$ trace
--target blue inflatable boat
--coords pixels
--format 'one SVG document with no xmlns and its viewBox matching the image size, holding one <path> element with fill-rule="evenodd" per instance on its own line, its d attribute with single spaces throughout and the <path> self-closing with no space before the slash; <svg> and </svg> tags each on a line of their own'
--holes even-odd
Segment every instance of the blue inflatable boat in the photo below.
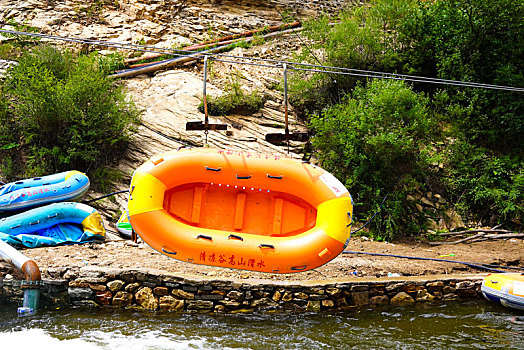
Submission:
<svg viewBox="0 0 524 350">
<path fill-rule="evenodd" d="M 46 204 L 63 201 L 70 201 L 80 197 L 88 190 L 90 183 L 88 177 L 84 174 L 78 171 L 69 171 L 61 173 L 23 180 L 6 184 L 0 187 L 0 212 L 14 211 L 18 211 Z"/>
<path fill-rule="evenodd" d="M 94 209 L 87 205 L 81 203 L 65 202 L 51 204 L 8 217 L 0 219 L 0 239 L 14 246 L 22 246 L 31 248 L 43 246 L 52 246 L 60 244 L 75 243 L 81 243 L 96 240 L 105 240 L 105 229 L 100 214 Z"/>
</svg>

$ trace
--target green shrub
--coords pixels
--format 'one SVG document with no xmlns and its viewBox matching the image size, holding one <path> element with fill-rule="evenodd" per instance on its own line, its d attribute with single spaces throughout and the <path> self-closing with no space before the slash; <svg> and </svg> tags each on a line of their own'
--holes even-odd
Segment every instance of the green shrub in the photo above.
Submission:
<svg viewBox="0 0 524 350">
<path fill-rule="evenodd" d="M 520 87 L 524 87 L 524 28 L 523 24 L 524 4 L 521 0 L 438 0 L 431 3 L 422 3 L 411 11 L 404 19 L 398 29 L 399 39 L 403 44 L 399 53 L 403 58 L 405 72 L 432 77 Z M 453 122 L 469 140 L 477 145 L 509 154 L 524 153 L 524 99 L 521 93 L 502 91 L 465 88 L 459 90 L 448 88 L 452 102 L 470 108 L 472 112 L 458 117 Z"/>
<path fill-rule="evenodd" d="M 521 157 L 513 156 L 496 155 L 490 150 L 473 145 L 465 141 L 456 141 L 449 146 L 448 153 L 448 162 L 447 167 L 450 176 L 444 178 L 447 183 L 448 192 L 447 196 L 453 203 L 463 217 L 480 225 L 491 226 L 498 224 L 505 223 L 507 227 L 522 228 L 522 215 L 524 211 L 524 162 Z"/>
<path fill-rule="evenodd" d="M 414 1 L 398 0 L 377 0 L 372 2 L 372 6 L 366 6 L 350 8 L 340 13 L 336 21 L 326 16 L 305 23 L 305 34 L 312 42 L 295 57 L 295 61 L 319 65 L 347 68 L 356 70 L 394 71 L 402 67 L 397 49 L 399 45 L 396 39 L 396 33 L 395 29 L 403 15 L 409 11 L 414 5 Z M 298 112 L 304 115 L 321 110 L 327 105 L 341 102 L 342 98 L 354 88 L 357 82 L 364 83 L 366 78 L 358 76 L 303 72 L 292 74 L 290 81 L 290 101 Z"/>
<path fill-rule="evenodd" d="M 0 164 L 3 173 L 13 163 L 16 170 L 3 174 L 11 178 L 57 172 L 72 169 L 76 169 L 94 175 L 98 169 L 109 166 L 120 157 L 127 145 L 135 123 L 139 122 L 139 112 L 132 102 L 128 101 L 122 89 L 107 77 L 105 69 L 94 54 L 87 56 L 77 56 L 69 52 L 62 52 L 49 46 L 40 46 L 24 54 L 17 65 L 11 68 L 3 86 L 6 109 L 1 116 L 3 120 L 0 130 Z M 6 147 L 16 143 L 16 147 Z"/>
<path fill-rule="evenodd" d="M 40 40 L 40 38 L 31 36 L 19 35 L 16 34 L 2 33 L 3 36 L 7 38 L 12 38 L 13 46 L 18 47 L 29 46 L 33 45 Z M 38 28 L 30 26 L 25 23 L 21 23 L 17 22 L 13 19 L 8 19 L 6 22 L 7 25 L 11 27 L 10 30 L 22 32 L 34 33 L 38 33 Z"/>
<path fill-rule="evenodd" d="M 207 97 L 208 114 L 215 116 L 225 115 L 233 113 L 242 114 L 251 114 L 259 110 L 263 107 L 265 100 L 256 89 L 247 95 L 242 89 L 239 81 L 240 77 L 239 73 L 233 73 L 228 78 L 228 80 L 224 89 L 226 92 L 224 95 L 216 97 Z M 204 111 L 203 101 L 198 107 L 199 111 L 203 113 Z"/>
<path fill-rule="evenodd" d="M 312 141 L 322 166 L 331 172 L 345 184 L 355 200 L 355 220 L 362 220 L 366 219 L 377 209 L 385 193 L 389 195 L 382 214 L 377 216 L 372 223 L 374 233 L 383 238 L 390 239 L 397 235 L 414 235 L 424 230 L 427 218 L 415 208 L 415 203 L 407 199 L 408 194 L 424 189 L 427 179 L 431 174 L 430 168 L 431 158 L 430 140 L 436 136 L 436 126 L 431 117 L 428 98 L 414 92 L 402 82 L 394 81 L 374 80 L 365 87 L 358 86 L 351 95 L 343 103 L 335 105 L 312 117 L 311 126 L 316 135 Z"/>
<path fill-rule="evenodd" d="M 458 210 L 469 223 L 488 225 L 504 222 L 509 227 L 522 227 L 524 147 L 524 99 L 521 93 L 487 89 L 439 85 L 417 82 L 409 93 L 425 107 L 424 124 L 417 117 L 405 125 L 427 125 L 428 129 L 402 129 L 386 123 L 388 115 L 403 116 L 414 111 L 403 97 L 396 101 L 389 87 L 384 86 L 384 91 L 364 88 L 365 78 L 318 73 L 292 71 L 290 88 L 290 100 L 294 107 L 305 116 L 313 115 L 312 126 L 318 135 L 313 142 L 324 165 L 345 182 L 357 199 L 357 216 L 368 217 L 387 191 L 390 195 L 377 227 L 371 228 L 381 233 L 387 227 L 402 227 L 405 233 L 414 233 L 424 226 L 425 218 L 432 213 L 421 213 L 421 207 L 411 208 L 415 201 L 405 202 L 406 194 L 418 198 L 415 194 L 425 190 L 445 195 L 450 206 Z M 446 0 L 424 1 L 374 0 L 359 8 L 353 8 L 339 16 L 340 21 L 332 25 L 327 17 L 308 23 L 306 32 L 315 55 L 305 48 L 296 59 L 302 62 L 377 71 L 518 87 L 524 86 L 524 27 L 522 23 L 524 2 L 516 0 Z M 384 109 L 386 95 L 390 107 Z M 413 91 L 425 93 L 418 96 Z"/>
</svg>

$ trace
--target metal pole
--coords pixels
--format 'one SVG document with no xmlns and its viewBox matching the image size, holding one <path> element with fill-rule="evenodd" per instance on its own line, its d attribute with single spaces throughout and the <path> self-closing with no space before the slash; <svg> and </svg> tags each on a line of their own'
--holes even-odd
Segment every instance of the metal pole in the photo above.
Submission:
<svg viewBox="0 0 524 350">
<path fill-rule="evenodd" d="M 203 92 L 203 100 L 205 117 L 205 121 L 204 125 L 205 131 L 204 130 L 205 136 L 205 145 L 209 144 L 208 143 L 208 138 L 209 120 L 208 116 L 207 97 L 206 89 L 207 83 L 207 64 L 208 58 L 207 54 L 204 58 L 204 71 Z"/>
<path fill-rule="evenodd" d="M 289 155 L 289 138 L 288 117 L 288 105 L 287 84 L 287 64 L 285 63 L 283 64 L 284 72 L 284 93 L 285 113 L 285 134 L 287 146 L 287 152 Z"/>
</svg>

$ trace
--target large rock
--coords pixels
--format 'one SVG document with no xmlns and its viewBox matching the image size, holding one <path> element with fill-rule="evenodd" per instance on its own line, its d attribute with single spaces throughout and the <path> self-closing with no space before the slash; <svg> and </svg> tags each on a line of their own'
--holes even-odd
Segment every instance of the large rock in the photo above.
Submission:
<svg viewBox="0 0 524 350">
<path fill-rule="evenodd" d="M 245 294 L 239 291 L 233 291 L 235 290 L 231 291 L 225 296 L 228 298 L 232 300 L 239 301 L 237 302 L 242 302 L 245 298 Z"/>
<path fill-rule="evenodd" d="M 333 300 L 329 299 L 326 299 L 321 301 L 321 306 L 324 308 L 334 308 L 335 306 L 335 302 Z"/>
<path fill-rule="evenodd" d="M 71 300 L 86 300 L 91 298 L 93 293 L 93 291 L 89 288 L 69 288 L 68 290 Z"/>
<path fill-rule="evenodd" d="M 128 292 L 120 291 L 115 294 L 113 298 L 112 303 L 114 306 L 128 306 L 132 304 L 133 298 L 133 294 Z"/>
<path fill-rule="evenodd" d="M 173 296 L 178 299 L 191 300 L 195 299 L 195 294 L 193 293 L 187 292 L 181 289 L 173 289 L 171 293 L 172 295 Z"/>
<path fill-rule="evenodd" d="M 107 283 L 107 286 L 109 290 L 113 293 L 115 293 L 119 291 L 123 288 L 124 284 L 124 282 L 120 280 L 115 280 Z"/>
<path fill-rule="evenodd" d="M 159 301 L 159 306 L 160 310 L 173 311 L 183 311 L 185 302 L 184 300 L 179 300 L 174 298 L 170 296 L 162 296 Z"/>
<path fill-rule="evenodd" d="M 153 293 L 152 289 L 149 287 L 143 287 L 135 293 L 135 298 L 138 304 L 143 307 L 147 309 L 156 310 L 158 307 L 158 302 L 156 298 Z"/>
<path fill-rule="evenodd" d="M 351 298 L 352 304 L 356 306 L 360 306 L 367 305 L 369 302 L 369 292 L 365 291 L 367 292 L 351 292 Z"/>
<path fill-rule="evenodd" d="M 390 300 L 391 304 L 399 305 L 400 304 L 411 304 L 415 303 L 415 300 L 408 294 L 404 292 L 399 292 Z"/>
<path fill-rule="evenodd" d="M 338 288 L 327 288 L 326 291 L 328 295 L 334 298 L 339 298 L 342 294 L 342 290 Z"/>
<path fill-rule="evenodd" d="M 111 291 L 98 291 L 95 296 L 95 300 L 98 304 L 103 305 L 111 305 L 112 295 Z"/>
<path fill-rule="evenodd" d="M 369 299 L 369 304 L 374 305 L 386 305 L 390 303 L 389 298 L 385 295 L 377 295 L 379 296 L 375 296 Z"/>
<path fill-rule="evenodd" d="M 315 312 L 320 312 L 321 310 L 321 303 L 320 301 L 310 300 L 306 306 L 306 311 Z"/>
<path fill-rule="evenodd" d="M 416 301 L 420 302 L 423 301 L 431 301 L 435 299 L 435 296 L 434 296 L 427 291 L 426 289 L 421 289 L 423 290 L 419 290 L 416 295 Z"/>
<path fill-rule="evenodd" d="M 278 306 L 278 304 L 271 300 L 267 298 L 262 298 L 260 299 L 255 299 L 251 304 L 252 307 L 262 309 L 270 308 L 274 308 Z"/>
<path fill-rule="evenodd" d="M 214 303 L 212 301 L 202 300 L 189 300 L 191 301 L 187 301 L 187 309 L 190 310 L 206 310 L 211 309 L 214 307 Z"/>
</svg>

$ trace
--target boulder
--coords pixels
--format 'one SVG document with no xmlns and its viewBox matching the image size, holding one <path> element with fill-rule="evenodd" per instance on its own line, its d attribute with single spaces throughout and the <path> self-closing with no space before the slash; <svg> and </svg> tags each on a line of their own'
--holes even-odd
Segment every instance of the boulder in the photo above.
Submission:
<svg viewBox="0 0 524 350">
<path fill-rule="evenodd" d="M 390 300 L 391 304 L 399 305 L 400 304 L 411 304 L 415 303 L 415 300 L 408 294 L 404 292 L 399 292 Z"/>
<path fill-rule="evenodd" d="M 143 307 L 147 309 L 156 310 L 158 307 L 158 302 L 156 298 L 153 293 L 152 289 L 149 287 L 144 287 L 140 289 L 135 293 L 135 298 L 138 304 Z"/>
<path fill-rule="evenodd" d="M 159 308 L 160 310 L 171 311 L 183 311 L 184 309 L 185 301 L 176 299 L 174 297 L 170 296 L 161 296 L 159 302 Z"/>
<path fill-rule="evenodd" d="M 128 292 L 120 291 L 114 295 L 112 302 L 112 305 L 117 306 L 130 306 L 133 300 L 133 294 Z"/>
</svg>

